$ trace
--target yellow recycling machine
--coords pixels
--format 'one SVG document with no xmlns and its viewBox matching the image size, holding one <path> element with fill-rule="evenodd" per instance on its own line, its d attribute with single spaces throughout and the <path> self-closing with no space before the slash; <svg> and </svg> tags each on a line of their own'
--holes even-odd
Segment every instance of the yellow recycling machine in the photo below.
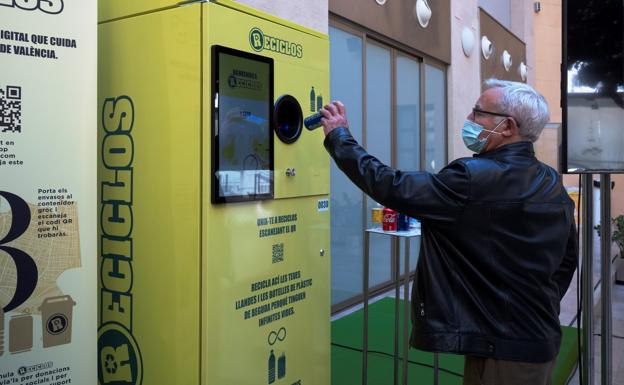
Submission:
<svg viewBox="0 0 624 385">
<path fill-rule="evenodd" d="M 99 5 L 99 152 L 99 308 L 98 377 L 100 385 L 328 385 L 330 381 L 329 358 L 329 160 L 322 146 L 323 132 L 302 130 L 302 118 L 318 110 L 329 97 L 327 36 L 270 16 L 228 0 L 181 2 L 169 0 L 100 0 Z"/>
</svg>

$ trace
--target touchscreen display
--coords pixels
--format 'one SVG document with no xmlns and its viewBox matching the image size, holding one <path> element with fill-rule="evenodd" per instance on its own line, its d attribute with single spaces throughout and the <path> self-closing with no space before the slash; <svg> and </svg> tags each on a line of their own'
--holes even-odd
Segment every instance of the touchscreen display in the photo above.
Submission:
<svg viewBox="0 0 624 385">
<path fill-rule="evenodd" d="M 273 150 L 273 137 L 271 129 L 272 94 L 272 63 L 266 60 L 261 61 L 231 53 L 217 51 L 218 69 L 217 92 L 215 104 L 215 131 L 217 166 L 215 172 L 218 184 L 217 200 L 226 201 L 230 198 L 240 198 L 237 200 L 249 200 L 270 198 L 272 194 Z"/>
</svg>

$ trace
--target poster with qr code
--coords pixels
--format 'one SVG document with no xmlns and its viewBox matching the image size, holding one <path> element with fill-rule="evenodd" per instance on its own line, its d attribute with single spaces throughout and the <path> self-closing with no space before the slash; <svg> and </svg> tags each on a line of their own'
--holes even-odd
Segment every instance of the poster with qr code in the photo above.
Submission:
<svg viewBox="0 0 624 385">
<path fill-rule="evenodd" d="M 95 258 L 91 258 L 97 249 L 95 224 L 96 190 L 96 159 L 90 156 L 96 148 L 96 73 L 97 37 L 96 0 L 64 0 L 28 1 L 0 0 L 0 275 L 2 282 L 0 286 L 0 383 L 49 385 L 74 384 L 92 384 L 97 376 L 95 328 L 97 324 Z"/>
</svg>

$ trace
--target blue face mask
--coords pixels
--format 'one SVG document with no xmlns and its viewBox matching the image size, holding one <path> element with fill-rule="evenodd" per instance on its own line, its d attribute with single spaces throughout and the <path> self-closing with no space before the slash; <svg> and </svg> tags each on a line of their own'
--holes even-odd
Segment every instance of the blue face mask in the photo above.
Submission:
<svg viewBox="0 0 624 385">
<path fill-rule="evenodd" d="M 483 126 L 469 120 L 465 120 L 462 130 L 462 138 L 467 148 L 476 153 L 481 153 L 487 143 L 487 141 L 492 133 L 501 134 L 494 131 L 504 120 L 500 122 L 493 130 L 486 130 Z M 491 133 L 485 139 L 479 139 L 479 136 L 483 130 Z"/>
</svg>

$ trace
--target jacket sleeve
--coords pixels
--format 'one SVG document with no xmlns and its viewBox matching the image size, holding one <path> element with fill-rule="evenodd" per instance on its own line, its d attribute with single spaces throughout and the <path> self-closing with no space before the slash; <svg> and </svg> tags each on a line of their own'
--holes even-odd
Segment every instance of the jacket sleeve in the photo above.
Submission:
<svg viewBox="0 0 624 385">
<path fill-rule="evenodd" d="M 575 223 L 572 219 L 566 247 L 566 251 L 558 270 L 554 273 L 553 278 L 559 289 L 560 300 L 563 298 L 567 291 L 571 282 L 574 272 L 576 269 L 579 251 L 577 233 Z"/>
<path fill-rule="evenodd" d="M 346 128 L 338 128 L 329 133 L 325 139 L 324 144 L 327 150 L 338 166 L 352 182 L 373 199 L 385 206 L 413 217 L 421 219 L 451 220 L 462 211 L 469 195 L 470 181 L 470 175 L 467 167 L 461 162 L 455 161 L 436 174 L 425 172 L 404 172 L 385 165 L 376 158 L 367 153 L 365 149 L 358 144 Z"/>
</svg>

